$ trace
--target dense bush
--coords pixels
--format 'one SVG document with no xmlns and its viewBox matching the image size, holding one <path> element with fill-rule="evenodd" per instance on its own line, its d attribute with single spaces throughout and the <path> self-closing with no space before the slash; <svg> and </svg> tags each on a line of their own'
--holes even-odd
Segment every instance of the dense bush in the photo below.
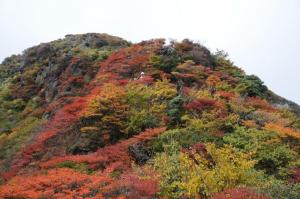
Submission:
<svg viewBox="0 0 300 199">
<path fill-rule="evenodd" d="M 101 134 L 108 134 L 111 141 L 115 141 L 125 136 L 127 132 L 126 129 L 126 120 L 128 116 L 128 111 L 129 107 L 125 102 L 125 91 L 120 87 L 114 84 L 105 84 L 102 88 L 100 95 L 93 99 L 91 101 L 88 106 L 88 109 L 84 115 L 86 121 L 92 120 L 95 126 L 100 128 Z"/>
<path fill-rule="evenodd" d="M 277 134 L 266 131 L 254 129 L 248 129 L 237 127 L 235 131 L 231 134 L 227 135 L 223 138 L 224 142 L 230 144 L 235 147 L 241 149 L 246 152 L 252 153 L 252 157 L 258 161 L 255 165 L 255 168 L 260 169 L 264 171 L 269 175 L 275 175 L 280 178 L 286 176 L 287 176 L 287 170 L 296 159 L 297 156 L 296 153 L 287 146 L 281 143 Z"/>
<path fill-rule="evenodd" d="M 187 148 L 198 142 L 218 142 L 216 141 L 220 139 L 208 133 L 200 132 L 193 131 L 188 129 L 173 129 L 175 130 L 170 130 L 159 136 L 152 141 L 152 147 L 155 152 L 162 152 L 164 149 L 164 145 L 170 144 L 171 143 L 175 141 L 176 142 L 181 146 L 185 148 Z"/>
<path fill-rule="evenodd" d="M 128 121 L 128 130 L 130 134 L 135 134 L 145 130 L 147 128 L 152 128 L 158 126 L 160 126 L 164 124 L 163 118 L 166 118 L 170 114 L 169 110 L 173 108 L 173 111 L 177 111 L 180 105 L 180 99 L 176 98 L 177 92 L 175 87 L 166 80 L 158 81 L 151 86 L 148 86 L 136 84 L 128 84 L 126 91 L 127 102 L 130 107 L 130 111 Z M 173 100 L 172 105 L 168 101 Z M 172 117 L 175 117 L 174 112 Z M 175 118 L 171 118 L 174 120 Z"/>
<path fill-rule="evenodd" d="M 228 144 L 230 144 L 235 147 L 241 149 L 245 151 L 249 151 L 250 150 L 255 151 L 264 144 L 265 144 L 272 139 L 278 138 L 278 136 L 274 133 L 270 133 L 265 131 L 254 129 L 248 129 L 241 127 L 236 126 L 234 131 L 232 134 L 228 134 L 223 137 L 224 142 Z"/>
<path fill-rule="evenodd" d="M 268 196 L 272 199 L 298 199 L 300 196 L 300 184 L 287 184 L 281 181 L 277 181 L 264 188 L 260 188 L 259 191 L 264 194 Z"/>
<path fill-rule="evenodd" d="M 268 175 L 272 175 L 273 174 L 280 178 L 285 177 L 285 179 L 288 174 L 287 170 L 296 159 L 296 152 L 293 151 L 286 146 L 279 144 L 274 144 L 270 145 L 264 145 L 259 149 L 257 153 L 256 158 L 258 161 L 256 165 L 254 166 L 258 169 L 261 169 L 265 171 Z"/>
<path fill-rule="evenodd" d="M 243 78 L 242 78 L 240 83 L 237 87 L 237 91 L 242 95 L 253 97 L 253 96 L 257 96 L 262 97 L 266 96 L 267 87 L 264 84 L 257 76 L 253 75 L 248 75 Z"/>
<path fill-rule="evenodd" d="M 198 196 L 205 197 L 211 196 L 214 193 L 230 188 L 243 185 L 256 185 L 260 184 L 259 177 L 260 174 L 255 171 L 254 168 L 255 161 L 251 161 L 249 155 L 240 152 L 229 146 L 224 146 L 224 148 L 216 148 L 216 146 L 212 144 L 206 144 L 207 154 L 199 153 L 193 151 L 189 154 L 179 152 L 175 142 L 165 147 L 166 152 L 158 155 L 154 161 L 154 167 L 161 175 L 160 183 L 161 191 L 161 195 L 171 198 L 178 198 L 182 196 L 185 196 L 194 198 Z"/>
<path fill-rule="evenodd" d="M 158 55 L 160 56 L 156 56 L 152 57 L 151 62 L 155 68 L 156 67 L 158 69 L 168 73 L 172 71 L 172 69 L 176 67 L 180 62 L 180 58 L 176 55 Z"/>
<path fill-rule="evenodd" d="M 181 95 L 179 95 L 173 98 L 173 99 L 169 101 L 168 106 L 167 115 L 169 116 L 170 120 L 170 125 L 175 125 L 180 123 L 183 110 L 183 105 L 185 100 L 183 96 Z"/>
</svg>

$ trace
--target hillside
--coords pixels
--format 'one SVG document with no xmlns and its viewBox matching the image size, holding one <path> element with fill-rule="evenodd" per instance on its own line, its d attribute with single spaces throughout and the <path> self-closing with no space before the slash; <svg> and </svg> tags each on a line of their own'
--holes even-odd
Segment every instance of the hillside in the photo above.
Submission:
<svg viewBox="0 0 300 199">
<path fill-rule="evenodd" d="M 75 198 L 206 198 L 220 199 L 231 198 L 235 199 L 250 198 L 257 199 L 270 198 L 300 198 L 300 106 L 271 92 L 256 75 L 248 75 L 230 61 L 222 50 L 212 54 L 205 46 L 186 39 L 180 42 L 174 41 L 166 44 L 164 39 L 155 39 L 134 44 L 123 39 L 105 34 L 89 33 L 80 35 L 68 35 L 63 39 L 41 44 L 27 49 L 20 55 L 14 55 L 5 59 L 0 66 L 0 198 L 36 199 Z"/>
</svg>

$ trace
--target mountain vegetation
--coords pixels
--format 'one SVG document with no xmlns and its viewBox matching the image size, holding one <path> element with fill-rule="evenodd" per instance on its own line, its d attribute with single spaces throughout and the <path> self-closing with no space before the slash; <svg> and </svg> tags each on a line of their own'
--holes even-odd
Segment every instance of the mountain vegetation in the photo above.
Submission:
<svg viewBox="0 0 300 199">
<path fill-rule="evenodd" d="M 247 74 L 230 60 L 224 51 L 211 52 L 204 46 L 199 43 L 188 40 L 167 42 L 163 39 L 156 39 L 134 43 L 106 34 L 89 33 L 78 35 L 68 35 L 63 39 L 41 44 L 27 49 L 20 55 L 14 55 L 5 59 L 0 66 L 0 198 L 8 199 L 105 198 L 144 198 L 251 199 L 300 199 L 300 107 L 296 104 L 278 96 L 268 89 L 257 76 Z"/>
</svg>

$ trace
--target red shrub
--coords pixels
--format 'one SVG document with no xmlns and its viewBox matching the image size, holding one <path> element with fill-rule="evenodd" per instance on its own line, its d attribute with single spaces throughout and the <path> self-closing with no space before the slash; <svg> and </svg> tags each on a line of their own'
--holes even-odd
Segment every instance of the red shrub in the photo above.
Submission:
<svg viewBox="0 0 300 199">
<path fill-rule="evenodd" d="M 292 170 L 292 174 L 290 178 L 289 177 L 289 182 L 293 184 L 300 183 L 300 168 L 296 168 Z"/>
<path fill-rule="evenodd" d="M 120 79 L 119 81 L 118 79 L 118 84 L 122 86 L 124 86 L 128 84 L 129 82 L 129 80 L 127 79 Z"/>
<path fill-rule="evenodd" d="M 135 194 L 130 197 L 131 198 L 137 198 L 137 199 L 145 197 L 151 198 L 159 191 L 158 188 L 157 181 L 153 178 L 142 179 L 138 176 L 134 175 L 129 175 L 125 176 L 125 181 L 133 189 L 135 193 L 132 194 Z"/>
<path fill-rule="evenodd" d="M 96 198 L 100 198 L 104 196 L 101 193 L 92 191 L 103 189 L 101 186 L 111 182 L 113 180 L 103 176 L 93 175 L 89 175 L 77 172 L 73 170 L 67 169 L 61 168 L 63 169 L 56 169 L 50 170 L 46 173 L 38 173 L 33 176 L 19 176 L 12 179 L 7 184 L 0 187 L 0 198 L 35 198 L 33 199 L 41 198 L 81 198 L 85 196 L 92 196 Z"/>
<path fill-rule="evenodd" d="M 201 143 L 197 143 L 193 145 L 192 148 L 194 150 L 199 154 L 207 154 L 207 152 L 205 144 Z"/>
<path fill-rule="evenodd" d="M 135 74 L 140 74 L 141 71 L 144 71 L 148 65 L 150 54 L 143 46 L 137 44 L 130 47 L 122 49 L 114 53 L 108 57 L 105 61 L 100 64 L 100 68 L 99 72 L 104 73 L 108 72 L 112 72 L 126 77 L 133 78 Z"/>
<path fill-rule="evenodd" d="M 152 76 L 146 75 L 144 76 L 143 77 L 138 79 L 137 82 L 143 84 L 149 85 L 153 83 L 154 81 Z"/>
<path fill-rule="evenodd" d="M 211 133 L 213 134 L 211 135 L 222 138 L 225 134 L 223 131 L 218 130 Z"/>
<path fill-rule="evenodd" d="M 182 90 L 183 90 L 184 95 L 188 95 L 186 96 L 190 95 L 190 93 L 192 89 L 189 87 L 184 86 Z"/>
<path fill-rule="evenodd" d="M 157 181 L 154 175 L 150 174 L 148 178 L 141 178 L 135 174 L 130 172 L 127 172 L 115 179 L 113 179 L 104 173 L 98 173 L 91 175 L 86 174 L 65 168 L 61 168 L 57 169 L 52 169 L 45 172 L 39 172 L 29 176 L 16 176 L 4 185 L 0 186 L 0 198 L 31 198 L 35 199 L 42 198 L 122 198 L 120 197 L 137 199 L 142 198 L 153 198 L 158 191 Z"/>
<path fill-rule="evenodd" d="M 196 80 L 197 79 L 197 75 L 190 73 L 176 73 L 178 74 L 174 73 L 176 74 L 172 74 L 179 79 L 181 79 L 185 81 Z"/>
<path fill-rule="evenodd" d="M 269 197 L 260 195 L 255 192 L 254 190 L 247 188 L 237 188 L 233 189 L 229 189 L 219 193 L 215 194 L 212 198 L 213 199 L 269 199 Z"/>
<path fill-rule="evenodd" d="M 218 91 L 217 90 L 216 95 L 218 95 L 222 98 L 228 100 L 229 100 L 235 97 L 235 94 L 232 92 L 222 91 Z"/>
<path fill-rule="evenodd" d="M 200 112 L 206 109 L 210 109 L 214 107 L 216 103 L 216 101 L 212 99 L 201 98 L 199 99 L 193 100 L 193 101 L 185 105 L 185 107 L 187 110 L 194 111 L 198 111 Z"/>
</svg>

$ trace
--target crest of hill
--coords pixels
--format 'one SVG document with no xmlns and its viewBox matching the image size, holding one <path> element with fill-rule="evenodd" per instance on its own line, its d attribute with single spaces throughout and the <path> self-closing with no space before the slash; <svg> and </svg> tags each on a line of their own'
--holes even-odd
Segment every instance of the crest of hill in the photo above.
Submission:
<svg viewBox="0 0 300 199">
<path fill-rule="evenodd" d="M 96 71 L 93 64 L 97 61 L 104 59 L 113 51 L 133 44 L 119 37 L 112 36 L 105 33 L 86 33 L 88 34 L 66 35 L 64 39 L 60 39 L 47 43 L 42 43 L 36 46 L 27 49 L 20 55 L 13 55 L 4 59 L 0 66 L 0 83 L 5 86 L 13 79 L 17 92 L 12 91 L 16 96 L 11 98 L 19 97 L 16 95 L 21 95 L 21 98 L 27 100 L 33 96 L 38 95 L 42 92 L 46 101 L 49 102 L 55 98 L 59 98 L 61 95 L 57 90 L 59 84 L 59 80 L 61 76 L 74 57 L 82 59 L 76 65 L 72 66 L 71 73 L 73 75 L 83 76 L 86 81 L 91 80 Z M 189 43 L 189 39 L 177 44 L 177 47 L 181 45 L 183 51 L 191 51 L 184 59 L 192 58 L 195 63 L 211 67 L 215 67 L 217 57 L 227 55 L 225 54 L 211 54 L 208 49 L 201 45 Z M 278 107 L 284 107 L 289 109 L 300 116 L 300 106 L 297 104 L 277 95 L 269 90 L 267 96 L 268 101 Z M 177 55 L 172 55 L 172 48 L 163 47 L 160 53 L 171 57 Z M 197 46 L 193 50 L 189 49 L 192 45 Z M 148 42 L 140 42 L 142 44 Z M 28 85 L 30 81 L 32 84 Z M 159 38 L 157 41 L 161 41 Z"/>
</svg>

